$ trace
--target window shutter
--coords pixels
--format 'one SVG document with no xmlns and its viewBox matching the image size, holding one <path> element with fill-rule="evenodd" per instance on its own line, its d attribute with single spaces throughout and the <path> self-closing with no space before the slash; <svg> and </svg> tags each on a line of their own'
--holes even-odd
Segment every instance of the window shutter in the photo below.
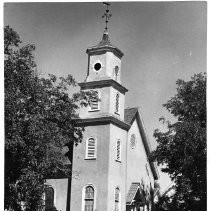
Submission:
<svg viewBox="0 0 210 211">
<path fill-rule="evenodd" d="M 92 99 L 90 103 L 90 109 L 91 111 L 95 110 L 99 110 L 99 101 L 96 99 Z M 99 98 L 99 92 L 97 91 L 95 91 L 98 98 Z"/>
<path fill-rule="evenodd" d="M 91 110 L 98 110 L 99 106 L 98 105 L 98 101 L 94 100 L 92 100 L 90 106 L 91 106 Z"/>
<path fill-rule="evenodd" d="M 119 211 L 120 209 L 120 190 L 121 189 L 117 188 L 115 190 L 115 211 Z"/>
<path fill-rule="evenodd" d="M 119 161 L 121 160 L 121 144 L 120 140 L 117 140 L 117 144 L 116 155 L 116 160 Z"/>
<path fill-rule="evenodd" d="M 116 99 L 115 112 L 118 113 L 119 113 L 119 93 L 116 94 Z"/>
<path fill-rule="evenodd" d="M 87 142 L 87 153 L 86 151 L 87 158 L 95 158 L 96 156 L 96 140 L 93 138 L 89 138 Z"/>
</svg>

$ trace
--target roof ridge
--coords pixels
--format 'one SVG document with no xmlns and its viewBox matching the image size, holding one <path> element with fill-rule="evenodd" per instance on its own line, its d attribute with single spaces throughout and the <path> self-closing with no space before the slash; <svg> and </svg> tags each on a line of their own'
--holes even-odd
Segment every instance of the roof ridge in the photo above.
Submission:
<svg viewBox="0 0 210 211">
<path fill-rule="evenodd" d="M 140 184 L 140 182 L 133 182 L 130 184 Z"/>
<path fill-rule="evenodd" d="M 123 110 L 132 109 L 139 109 L 141 107 L 137 106 L 135 107 L 128 107 Z"/>
<path fill-rule="evenodd" d="M 139 107 L 135 107 L 131 108 L 128 108 L 124 109 L 124 118 L 125 122 L 130 123 L 128 124 L 132 124 L 132 123 L 134 119 L 134 118 L 138 112 L 139 111 Z"/>
</svg>

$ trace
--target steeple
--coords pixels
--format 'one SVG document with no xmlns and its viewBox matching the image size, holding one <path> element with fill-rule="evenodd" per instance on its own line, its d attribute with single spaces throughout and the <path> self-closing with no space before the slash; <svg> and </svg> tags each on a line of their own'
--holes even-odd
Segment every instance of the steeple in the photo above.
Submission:
<svg viewBox="0 0 210 211">
<path fill-rule="evenodd" d="M 103 34 L 102 39 L 98 45 L 102 45 L 100 46 L 105 45 L 111 45 L 111 43 L 109 37 L 108 31 L 105 29 Z"/>
<path fill-rule="evenodd" d="M 88 55 L 92 55 L 100 52 L 113 52 L 115 55 L 116 56 L 120 59 L 121 59 L 123 55 L 124 55 L 122 51 L 111 43 L 109 35 L 107 30 L 105 30 L 102 37 L 102 40 L 96 45 L 88 48 L 86 52 Z"/>
<path fill-rule="evenodd" d="M 111 43 L 108 31 L 108 21 L 110 17 L 108 6 L 111 4 L 105 3 L 107 7 L 106 11 L 103 16 L 103 17 L 107 18 L 105 20 L 106 23 L 102 38 L 98 44 L 87 49 L 88 59 L 87 78 L 86 76 L 85 82 L 79 84 L 82 90 L 96 90 L 101 101 L 99 102 L 94 102 L 91 105 L 89 110 L 85 109 L 80 112 L 80 116 L 85 117 L 100 117 L 103 115 L 109 116 L 113 116 L 118 119 L 122 121 L 124 120 L 124 110 L 125 94 L 128 90 L 121 84 L 121 59 L 123 55 L 123 52 Z"/>
<path fill-rule="evenodd" d="M 96 45 L 88 48 L 86 52 L 90 55 L 97 54 L 100 52 L 112 52 L 120 59 L 122 58 L 123 54 L 123 52 L 112 44 L 109 37 L 108 28 L 108 24 L 110 17 L 111 19 L 112 14 L 109 14 L 109 7 L 111 4 L 107 2 L 103 2 L 103 3 L 106 7 L 106 9 L 104 15 L 103 14 L 102 18 L 105 18 L 105 25 L 106 23 L 104 30 L 102 38 L 102 40 Z"/>
</svg>

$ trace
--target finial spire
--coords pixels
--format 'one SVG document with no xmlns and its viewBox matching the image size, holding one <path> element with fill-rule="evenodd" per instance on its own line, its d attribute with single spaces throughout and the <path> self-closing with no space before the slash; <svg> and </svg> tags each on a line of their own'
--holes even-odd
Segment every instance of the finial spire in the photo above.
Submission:
<svg viewBox="0 0 210 211">
<path fill-rule="evenodd" d="M 106 22 L 105 31 L 109 30 L 108 29 L 108 25 L 107 27 L 109 19 L 111 18 L 112 14 L 109 14 L 109 7 L 111 4 L 107 2 L 102 2 L 104 3 L 102 4 L 106 6 L 106 10 L 103 16 L 101 17 L 104 18 L 105 18 L 105 24 Z"/>
</svg>

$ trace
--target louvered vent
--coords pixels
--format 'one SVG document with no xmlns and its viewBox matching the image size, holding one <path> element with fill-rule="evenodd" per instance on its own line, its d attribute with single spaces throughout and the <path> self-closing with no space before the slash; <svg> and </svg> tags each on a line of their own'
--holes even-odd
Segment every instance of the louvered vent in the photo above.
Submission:
<svg viewBox="0 0 210 211">
<path fill-rule="evenodd" d="M 115 104 L 116 102 L 115 107 L 115 112 L 118 113 L 119 113 L 119 93 L 117 93 L 116 96 L 116 100 Z"/>
<path fill-rule="evenodd" d="M 90 103 L 90 111 L 100 110 L 99 109 L 99 100 L 95 99 L 92 99 Z M 99 94 L 97 90 L 96 93 L 96 94 L 99 99 Z"/>
<path fill-rule="evenodd" d="M 96 158 L 96 140 L 93 138 L 89 138 L 87 142 L 86 157 L 87 158 L 91 158 L 89 159 L 93 158 Z"/>
<path fill-rule="evenodd" d="M 121 144 L 120 140 L 117 140 L 117 146 L 116 155 L 116 159 L 117 161 L 121 161 Z"/>
</svg>

